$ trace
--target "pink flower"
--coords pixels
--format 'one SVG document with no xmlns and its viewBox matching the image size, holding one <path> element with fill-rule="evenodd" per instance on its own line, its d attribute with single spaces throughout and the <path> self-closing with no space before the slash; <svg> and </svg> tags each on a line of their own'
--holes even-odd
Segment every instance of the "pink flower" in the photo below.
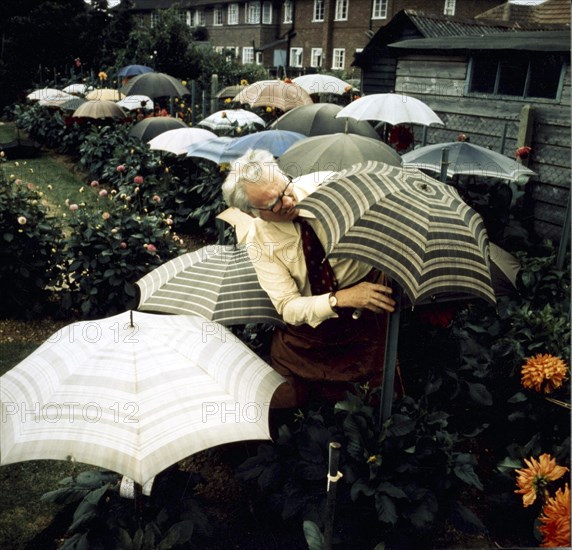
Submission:
<svg viewBox="0 0 572 550">
<path fill-rule="evenodd" d="M 70 211 L 77 211 L 79 207 L 78 205 L 74 203 L 75 204 L 70 204 L 69 207 Z"/>
<path fill-rule="evenodd" d="M 159 203 L 161 200 L 160 196 L 156 195 L 155 194 L 152 198 L 153 201 L 157 203 Z"/>
<path fill-rule="evenodd" d="M 134 181 L 135 184 L 139 185 L 143 183 L 143 181 L 144 181 L 142 176 L 138 175 L 139 176 L 135 176 L 133 181 Z"/>
<path fill-rule="evenodd" d="M 126 169 L 125 165 L 120 165 L 116 167 L 116 171 L 122 173 L 123 171 L 124 173 Z"/>
<path fill-rule="evenodd" d="M 155 253 L 157 250 L 156 246 L 152 244 L 145 244 L 144 246 L 148 252 L 153 253 Z"/>
<path fill-rule="evenodd" d="M 127 247 L 127 243 L 125 242 L 121 242 L 119 246 L 122 249 L 126 249 Z"/>
<path fill-rule="evenodd" d="M 99 191 L 99 196 L 104 197 L 108 195 L 108 191 L 105 189 L 103 189 Z"/>
<path fill-rule="evenodd" d="M 93 187 L 97 187 L 99 186 L 99 182 L 97 180 L 93 180 L 92 182 L 91 180 L 90 186 Z"/>
<path fill-rule="evenodd" d="M 102 213 L 102 217 L 104 220 L 108 220 L 111 216 L 109 212 L 104 212 Z"/>
</svg>

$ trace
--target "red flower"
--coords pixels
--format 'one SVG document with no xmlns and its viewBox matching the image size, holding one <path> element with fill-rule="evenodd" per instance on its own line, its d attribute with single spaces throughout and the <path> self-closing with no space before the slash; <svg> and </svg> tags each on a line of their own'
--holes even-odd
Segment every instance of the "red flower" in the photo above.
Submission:
<svg viewBox="0 0 572 550">
<path fill-rule="evenodd" d="M 517 149 L 515 154 L 517 159 L 527 159 L 529 156 L 532 150 L 532 148 L 528 146 L 522 146 Z"/>
<path fill-rule="evenodd" d="M 410 129 L 404 126 L 400 125 L 395 125 L 392 129 L 389 134 L 389 140 L 395 147 L 396 151 L 400 151 L 405 150 L 409 148 L 413 142 L 413 135 Z"/>
<path fill-rule="evenodd" d="M 144 181 L 142 176 L 138 175 L 139 176 L 135 176 L 133 181 L 134 181 L 135 184 L 139 185 L 143 183 L 143 181 Z"/>
</svg>

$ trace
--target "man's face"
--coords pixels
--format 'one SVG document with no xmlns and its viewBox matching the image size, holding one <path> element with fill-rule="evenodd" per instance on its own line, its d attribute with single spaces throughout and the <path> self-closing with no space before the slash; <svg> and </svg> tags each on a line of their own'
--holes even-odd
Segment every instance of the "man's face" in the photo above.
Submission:
<svg viewBox="0 0 572 550">
<path fill-rule="evenodd" d="M 288 177 L 280 172 L 274 172 L 270 178 L 270 174 L 266 174 L 266 183 L 259 185 L 250 185 L 245 187 L 245 191 L 248 196 L 251 207 L 256 210 L 259 217 L 265 221 L 280 222 L 292 221 L 297 217 L 299 212 L 296 208 L 297 202 L 294 192 L 294 185 Z"/>
</svg>

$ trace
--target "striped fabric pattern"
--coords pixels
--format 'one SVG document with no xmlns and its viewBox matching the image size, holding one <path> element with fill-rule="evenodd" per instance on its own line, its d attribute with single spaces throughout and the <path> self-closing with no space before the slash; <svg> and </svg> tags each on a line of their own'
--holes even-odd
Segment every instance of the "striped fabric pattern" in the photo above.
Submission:
<svg viewBox="0 0 572 550">
<path fill-rule="evenodd" d="M 496 302 L 491 280 L 488 237 L 481 217 L 463 202 L 455 189 L 432 178 L 415 169 L 402 169 L 377 162 L 369 162 L 356 165 L 331 177 L 316 191 L 300 203 L 299 207 L 313 213 L 323 225 L 328 236 L 327 252 L 329 256 L 351 258 L 365 262 L 383 271 L 401 285 L 412 304 L 427 302 L 437 295 L 450 294 L 459 297 L 477 296 L 494 303 Z"/>
<path fill-rule="evenodd" d="M 65 460 L 72 456 L 76 461 L 116 471 L 142 484 L 169 466 L 197 452 L 218 445 L 237 441 L 269 439 L 268 405 L 275 390 L 284 379 L 222 325 L 194 316 L 154 315 L 135 311 L 124 313 L 106 319 L 76 323 L 61 329 L 24 360 L 0 378 L 0 464 L 39 459 Z"/>
<path fill-rule="evenodd" d="M 140 290 L 139 310 L 176 314 L 194 314 L 225 325 L 256 323 L 282 324 L 283 322 L 266 293 L 260 285 L 253 265 L 245 246 L 223 245 L 208 245 L 196 251 L 184 254 L 165 263 L 141 278 L 136 284 Z"/>
</svg>

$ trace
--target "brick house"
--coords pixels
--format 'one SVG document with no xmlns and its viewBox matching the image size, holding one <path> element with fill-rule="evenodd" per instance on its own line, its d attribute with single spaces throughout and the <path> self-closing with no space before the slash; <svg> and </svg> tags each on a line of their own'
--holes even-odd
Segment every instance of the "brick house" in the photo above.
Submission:
<svg viewBox="0 0 572 550">
<path fill-rule="evenodd" d="M 498 0 L 333 0 L 258 0 L 249 2 L 230 0 L 182 0 L 177 3 L 181 19 L 187 23 L 197 39 L 207 41 L 217 50 L 230 52 L 244 63 L 256 63 L 267 67 L 271 74 L 276 74 L 279 67 L 287 67 L 290 76 L 323 70 L 343 72 L 346 78 L 360 77 L 352 66 L 354 55 L 364 49 L 377 30 L 391 20 L 397 12 L 405 8 L 418 8 L 422 6 L 424 11 L 444 15 L 453 20 L 457 17 L 473 17 L 503 3 Z M 133 0 L 131 9 L 148 24 L 153 24 L 160 10 L 168 8 L 176 3 L 168 0 Z"/>
</svg>

